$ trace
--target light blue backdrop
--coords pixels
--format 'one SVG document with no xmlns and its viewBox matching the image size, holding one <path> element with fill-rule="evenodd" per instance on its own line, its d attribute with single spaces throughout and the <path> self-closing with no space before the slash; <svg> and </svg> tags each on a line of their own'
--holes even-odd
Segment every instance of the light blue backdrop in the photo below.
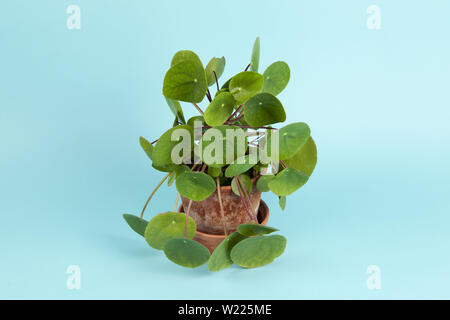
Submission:
<svg viewBox="0 0 450 320">
<path fill-rule="evenodd" d="M 155 299 L 237 298 L 246 299 L 351 298 L 450 298 L 450 200 L 450 115 L 449 64 L 450 1 L 418 1 L 311 1 L 107 1 L 103 0 L 41 1 L 1 0 L 0 13 L 0 298 L 118 298 Z M 261 38 L 261 69 L 280 59 L 290 63 L 291 81 L 281 97 L 290 122 L 303 121 L 309 123 L 318 146 L 319 160 L 315 173 L 306 186 L 288 198 L 286 211 L 279 210 L 276 197 L 265 197 L 271 209 L 271 225 L 278 227 L 289 240 L 285 254 L 269 266 L 249 271 L 234 266 L 219 273 L 209 273 L 205 266 L 192 270 L 176 266 L 134 234 L 122 220 L 121 213 L 139 213 L 150 191 L 163 175 L 153 170 L 137 142 L 140 135 L 155 140 L 173 121 L 162 95 L 162 80 L 173 54 L 180 49 L 192 49 L 206 62 L 213 56 L 226 56 L 227 65 L 223 80 L 242 70 L 249 61 L 252 43 L 258 34 Z M 176 194 L 174 188 L 163 187 L 152 202 L 146 218 L 171 208 Z M 70 265 L 81 266 L 81 290 L 66 289 L 66 268 Z M 81 7 L 81 30 L 68 30 L 66 9 L 71 3 Z M 366 25 L 368 6 L 377 4 L 381 10 L 381 30 L 369 30 Z M 382 290 L 367 290 L 368 265 L 380 266 Z M 195 109 L 184 103 L 185 113 L 195 115 Z"/>
</svg>

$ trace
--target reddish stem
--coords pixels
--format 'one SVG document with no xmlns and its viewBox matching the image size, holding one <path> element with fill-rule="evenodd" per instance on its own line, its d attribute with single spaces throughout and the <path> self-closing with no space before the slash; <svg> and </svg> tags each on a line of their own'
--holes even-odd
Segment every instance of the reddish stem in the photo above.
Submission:
<svg viewBox="0 0 450 320">
<path fill-rule="evenodd" d="M 247 71 L 249 68 L 251 64 L 250 62 L 245 69 L 244 71 Z"/>
<path fill-rule="evenodd" d="M 220 90 L 218 82 L 218 79 L 215 71 L 213 70 L 214 75 L 216 83 L 217 89 L 217 91 L 221 91 Z"/>
<path fill-rule="evenodd" d="M 241 184 L 241 185 L 246 197 L 252 213 L 252 219 L 258 222 L 254 215 L 255 213 L 255 212 L 252 205 L 250 201 L 250 197 L 246 188 L 239 178 L 236 176 L 238 183 Z"/>
<path fill-rule="evenodd" d="M 287 168 L 287 166 L 283 160 L 280 160 L 280 163 L 285 167 L 283 168 Z"/>
<path fill-rule="evenodd" d="M 241 202 L 242 202 L 245 208 L 250 219 L 251 220 L 253 220 L 253 216 L 252 216 L 245 200 L 240 186 L 239 180 L 235 181 L 237 182 L 236 184 L 238 188 L 239 193 L 241 198 Z"/>
<path fill-rule="evenodd" d="M 203 115 L 204 115 L 204 113 L 202 109 L 195 103 L 193 103 L 193 104 L 199 112 Z"/>
</svg>

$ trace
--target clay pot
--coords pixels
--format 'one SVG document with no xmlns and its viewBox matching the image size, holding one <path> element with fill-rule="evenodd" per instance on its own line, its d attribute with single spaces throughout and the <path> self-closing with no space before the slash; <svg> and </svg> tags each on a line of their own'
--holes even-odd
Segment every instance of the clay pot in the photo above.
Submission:
<svg viewBox="0 0 450 320">
<path fill-rule="evenodd" d="M 202 244 L 210 250 L 211 254 L 219 244 L 225 239 L 225 235 L 221 234 L 222 235 L 216 234 L 210 234 L 202 232 L 197 230 L 195 235 L 194 240 Z M 260 203 L 258 212 L 257 216 L 259 224 L 266 225 L 269 218 L 269 210 L 265 202 L 261 200 Z M 179 208 L 179 212 L 184 212 L 182 204 Z M 192 211 L 192 206 L 191 209 Z"/>
<path fill-rule="evenodd" d="M 189 214 L 195 221 L 197 226 L 197 230 L 204 233 L 222 235 L 224 234 L 224 222 L 228 233 L 233 233 L 240 224 L 252 221 L 248 215 L 247 211 L 240 197 L 233 193 L 231 186 L 223 186 L 220 188 L 225 220 L 223 219 L 220 207 L 217 190 L 208 198 L 200 202 L 192 202 Z M 254 217 L 258 212 L 261 199 L 261 193 L 254 187 L 252 191 L 249 195 L 251 206 L 250 211 L 254 210 Z M 184 213 L 187 210 L 190 200 L 181 196 Z"/>
</svg>

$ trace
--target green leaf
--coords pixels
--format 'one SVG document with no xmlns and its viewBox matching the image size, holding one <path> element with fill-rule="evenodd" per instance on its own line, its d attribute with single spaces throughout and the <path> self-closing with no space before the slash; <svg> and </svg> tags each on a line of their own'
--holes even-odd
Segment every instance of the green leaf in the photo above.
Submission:
<svg viewBox="0 0 450 320">
<path fill-rule="evenodd" d="M 317 150 L 316 145 L 312 137 L 309 137 L 307 141 L 293 157 L 289 159 L 285 160 L 286 166 L 294 168 L 310 176 L 313 172 L 317 162 Z"/>
<path fill-rule="evenodd" d="M 286 238 L 280 235 L 273 235 L 269 236 L 257 236 L 245 239 L 234 246 L 230 254 L 232 261 L 242 267 L 249 268 L 253 268 L 269 264 L 276 258 L 280 256 L 284 252 L 286 245 Z"/>
<path fill-rule="evenodd" d="M 240 185 L 241 187 L 241 191 L 243 192 L 243 196 L 245 196 L 245 194 L 243 190 L 242 189 L 242 184 L 244 185 L 248 193 L 250 194 L 252 190 L 252 182 L 250 178 L 246 175 L 240 175 L 238 176 L 241 183 Z M 232 180 L 231 185 L 232 190 L 236 195 L 240 196 L 239 190 L 237 184 L 236 178 L 235 176 Z"/>
<path fill-rule="evenodd" d="M 224 57 L 220 58 L 213 57 L 209 62 L 206 67 L 205 69 L 207 81 L 207 85 L 209 86 L 213 85 L 216 81 L 213 71 L 215 71 L 218 80 L 222 74 L 224 70 L 225 64 L 225 59 Z"/>
<path fill-rule="evenodd" d="M 218 126 L 223 124 L 231 115 L 234 109 L 235 101 L 232 94 L 228 92 L 224 92 L 216 96 L 209 105 L 206 110 L 204 114 L 204 118 L 206 123 L 210 126 Z"/>
<path fill-rule="evenodd" d="M 171 172 L 177 169 L 177 165 L 173 164 L 159 165 L 152 164 L 152 167 L 157 170 L 163 172 Z"/>
<path fill-rule="evenodd" d="M 192 126 L 190 127 L 194 128 L 194 122 L 199 121 L 197 122 L 201 122 L 201 126 L 204 126 L 205 125 L 205 121 L 203 117 L 204 116 L 197 115 L 199 116 L 194 116 L 189 119 L 187 123 L 187 125 Z"/>
<path fill-rule="evenodd" d="M 286 205 L 286 196 L 279 196 L 279 205 L 282 210 L 284 210 Z"/>
<path fill-rule="evenodd" d="M 250 126 L 257 127 L 265 126 L 279 122 L 283 122 L 286 120 L 286 116 L 285 111 L 280 101 L 276 97 L 269 93 L 261 93 L 254 96 L 247 101 L 244 106 L 244 117 L 246 121 Z"/>
<path fill-rule="evenodd" d="M 159 250 L 163 249 L 166 242 L 172 239 L 184 237 L 186 216 L 184 213 L 172 212 L 167 212 L 165 213 L 159 214 L 150 220 L 145 230 L 145 238 L 148 244 L 152 247 Z M 196 230 L 196 225 L 194 220 L 190 217 L 188 217 L 187 232 L 187 236 L 190 240 L 194 237 Z"/>
<path fill-rule="evenodd" d="M 182 124 L 186 124 L 186 120 L 185 120 L 183 112 L 180 104 L 178 101 L 167 98 L 166 99 L 167 103 L 170 109 L 177 119 L 178 122 Z"/>
<path fill-rule="evenodd" d="M 264 83 L 263 92 L 267 92 L 272 94 L 275 96 L 282 92 L 287 85 L 289 81 L 290 77 L 290 71 L 289 66 L 284 61 L 279 61 L 272 64 L 264 71 L 263 75 L 264 79 Z"/>
<path fill-rule="evenodd" d="M 193 51 L 187 50 L 180 50 L 182 51 L 178 51 L 173 57 L 171 62 L 171 66 L 173 66 L 179 63 L 186 61 L 192 61 L 200 63 L 202 66 L 202 63 L 200 59 L 197 54 L 196 55 Z"/>
<path fill-rule="evenodd" d="M 268 226 L 258 224 L 254 223 L 249 223 L 245 224 L 242 224 L 238 226 L 237 231 L 238 232 L 243 235 L 248 236 L 254 236 L 258 235 L 269 234 L 273 232 L 279 231 L 278 229 Z"/>
<path fill-rule="evenodd" d="M 244 236 L 237 232 L 234 232 L 224 239 L 216 248 L 209 259 L 208 264 L 208 270 L 213 271 L 219 271 L 223 269 L 227 268 L 233 264 L 230 255 L 232 248 L 239 242 L 247 238 L 248 237 Z"/>
<path fill-rule="evenodd" d="M 308 178 L 310 177 L 296 169 L 290 168 L 285 168 L 281 172 L 277 174 L 273 180 L 268 183 L 269 187 L 272 192 L 279 196 L 286 196 L 294 192 L 305 184 L 308 180 Z"/>
<path fill-rule="evenodd" d="M 242 104 L 250 98 L 256 94 L 262 91 L 264 79 L 262 75 L 255 72 L 250 71 L 246 71 L 238 74 L 233 77 L 230 82 L 229 86 L 229 90 L 236 100 L 238 105 Z"/>
<path fill-rule="evenodd" d="M 212 167 L 208 167 L 207 172 L 210 176 L 214 178 L 219 177 L 222 173 L 222 172 L 221 168 Z"/>
<path fill-rule="evenodd" d="M 207 88 L 205 72 L 201 63 L 194 60 L 186 60 L 172 66 L 165 75 L 163 86 L 163 95 L 167 98 L 182 101 L 196 103 L 201 102 L 206 94 Z"/>
<path fill-rule="evenodd" d="M 176 180 L 176 187 L 179 193 L 186 198 L 190 199 L 194 201 L 201 201 L 209 197 L 216 189 L 216 185 L 213 179 L 208 175 L 202 172 L 183 172 Z"/>
<path fill-rule="evenodd" d="M 164 252 L 167 258 L 173 262 L 181 266 L 191 268 L 195 268 L 202 265 L 207 262 L 210 256 L 209 250 L 204 246 L 196 241 L 187 239 L 180 238 L 178 239 L 172 239 L 168 241 L 164 247 Z"/>
<path fill-rule="evenodd" d="M 271 174 L 272 175 L 263 175 L 260 177 L 258 179 L 256 183 L 256 187 L 259 191 L 263 192 L 267 192 L 270 191 L 269 185 L 267 184 L 275 178 L 275 176 Z"/>
<path fill-rule="evenodd" d="M 279 130 L 279 159 L 283 160 L 291 158 L 299 151 L 308 140 L 310 136 L 310 130 L 309 126 L 305 123 L 293 123 L 284 127 Z M 268 150 L 270 150 L 270 138 L 268 141 Z"/>
<path fill-rule="evenodd" d="M 250 157 L 250 155 L 246 155 L 241 157 L 240 157 L 235 160 L 234 163 L 230 164 L 225 171 L 225 177 L 226 177 L 230 178 L 246 172 L 257 164 L 257 160 L 253 162 L 254 158 Z"/>
<path fill-rule="evenodd" d="M 194 131 L 192 127 L 188 125 L 181 125 L 172 128 L 165 132 L 158 140 L 154 148 L 152 155 L 153 161 L 155 165 L 160 166 L 169 164 L 173 164 L 172 157 L 172 149 L 180 143 L 184 139 L 180 136 L 172 142 L 172 135 L 176 130 L 180 130 L 179 132 L 183 132 L 182 130 L 188 130 L 183 133 L 189 134 L 191 150 L 193 149 L 194 143 Z M 190 153 L 183 156 L 190 158 Z"/>
<path fill-rule="evenodd" d="M 249 70 L 252 71 L 258 72 L 260 56 L 260 39 L 258 36 L 255 41 L 253 46 L 251 58 L 251 62 Z"/>
<path fill-rule="evenodd" d="M 148 221 L 145 220 L 138 217 L 134 215 L 128 214 L 123 214 L 123 217 L 132 230 L 133 230 L 140 235 L 144 237 L 146 226 L 147 228 Z"/>
<path fill-rule="evenodd" d="M 140 144 L 142 148 L 145 152 L 149 158 L 150 159 L 152 160 L 152 155 L 154 147 L 153 146 L 151 143 L 141 136 L 140 139 Z"/>
</svg>

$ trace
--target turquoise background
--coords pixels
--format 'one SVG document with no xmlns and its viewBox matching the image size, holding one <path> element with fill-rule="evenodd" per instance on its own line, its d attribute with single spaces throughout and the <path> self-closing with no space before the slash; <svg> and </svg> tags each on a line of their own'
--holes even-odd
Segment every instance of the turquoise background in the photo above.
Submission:
<svg viewBox="0 0 450 320">
<path fill-rule="evenodd" d="M 104 0 L 42 1 L 1 0 L 0 13 L 0 298 L 39 298 L 82 299 L 101 298 L 166 299 L 311 299 L 450 298 L 450 191 L 450 94 L 449 85 L 450 63 L 450 1 L 420 1 L 355 1 L 108 1 Z M 280 211 L 275 196 L 263 195 L 271 210 L 270 223 L 289 239 L 285 254 L 269 266 L 247 271 L 235 266 L 218 273 L 207 272 L 206 265 L 192 271 L 175 265 L 131 231 L 122 219 L 122 213 L 139 214 L 148 195 L 164 174 L 155 171 L 137 143 L 140 135 L 154 140 L 174 121 L 162 95 L 162 81 L 173 54 L 179 49 L 194 49 L 205 63 L 213 56 L 226 56 L 227 64 L 222 82 L 248 65 L 253 40 L 261 36 L 261 70 L 276 60 L 285 60 L 291 67 L 291 82 L 280 96 L 290 122 L 307 121 L 318 146 L 319 162 L 308 184 L 288 198 L 286 211 Z M 173 207 L 176 189 L 163 186 L 146 212 L 147 218 Z M 81 6 L 81 30 L 66 29 L 66 7 L 72 3 Z M 81 290 L 66 289 L 66 268 L 70 265 L 81 266 Z M 378 265 L 381 269 L 382 290 L 367 290 L 367 266 Z M 368 30 L 366 7 L 374 4 L 381 8 L 381 30 Z M 193 106 L 182 104 L 187 115 L 195 115 Z"/>
</svg>

